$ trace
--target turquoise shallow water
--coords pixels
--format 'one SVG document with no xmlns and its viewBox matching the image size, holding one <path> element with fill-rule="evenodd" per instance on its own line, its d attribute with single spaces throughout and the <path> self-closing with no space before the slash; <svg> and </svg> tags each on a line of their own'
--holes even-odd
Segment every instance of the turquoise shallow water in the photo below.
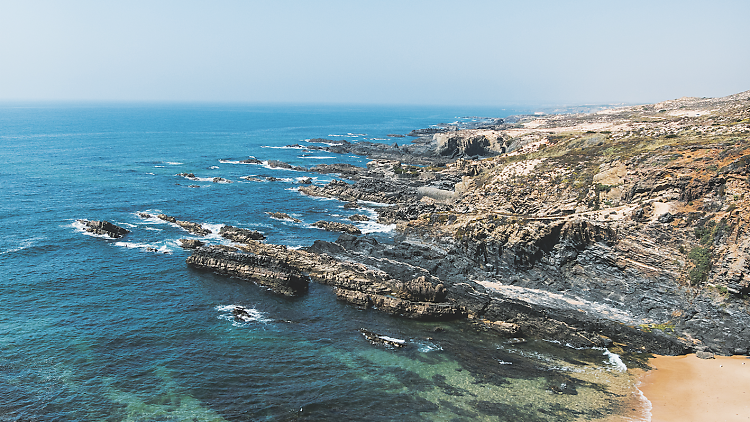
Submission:
<svg viewBox="0 0 750 422">
<path fill-rule="evenodd" d="M 328 286 L 312 285 L 308 295 L 292 299 L 280 297 L 250 283 L 188 269 L 176 239 L 193 236 L 163 221 L 139 218 L 138 212 L 161 212 L 218 229 L 223 223 L 260 230 L 273 242 L 295 247 L 309 245 L 316 239 L 335 240 L 335 235 L 308 226 L 319 219 L 345 220 L 350 213 L 338 201 L 309 198 L 295 191 L 296 178 L 310 176 L 322 184 L 332 177 L 237 163 L 251 155 L 263 160 L 277 159 L 301 166 L 343 161 L 364 166 L 365 158 L 281 148 L 316 137 L 393 142 L 385 137 L 472 114 L 503 116 L 513 111 L 395 107 L 202 105 L 112 105 L 8 104 L 0 106 L 0 399 L 0 421 L 329 420 L 493 420 L 524 421 L 589 419 L 618 413 L 635 390 L 619 359 L 603 350 L 576 350 L 544 341 L 514 345 L 463 322 L 443 323 L 416 322 L 356 309 L 336 301 Z M 111 240 L 84 234 L 74 221 L 80 218 L 112 221 L 133 231 L 125 239 Z M 407 348 L 395 350 L 370 345 L 358 330 L 362 327 L 409 342 Z M 245 306 L 255 318 L 241 323 L 231 319 L 231 306 Z M 370 224 L 361 227 L 384 242 L 392 236 L 387 227 Z M 265 211 L 284 211 L 302 220 L 300 224 L 269 219 Z M 277 182 L 245 181 L 242 176 L 277 177 Z M 176 174 L 190 172 L 204 180 L 190 181 Z M 220 243 L 222 239 L 210 235 L 205 241 Z M 234 183 L 212 183 L 215 176 Z"/>
</svg>

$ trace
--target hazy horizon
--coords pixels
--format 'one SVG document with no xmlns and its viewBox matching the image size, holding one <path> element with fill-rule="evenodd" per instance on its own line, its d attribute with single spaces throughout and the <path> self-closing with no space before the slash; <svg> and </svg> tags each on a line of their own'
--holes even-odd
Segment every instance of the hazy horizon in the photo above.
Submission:
<svg viewBox="0 0 750 422">
<path fill-rule="evenodd" d="M 209 3 L 165 1 L 154 3 L 139 1 L 123 3 L 31 1 L 4 1 L 0 6 L 0 57 L 0 102 L 292 104 L 453 106 L 506 107 L 653 103 L 685 96 L 721 97 L 750 89 L 748 81 L 750 28 L 744 22 L 750 3 L 738 1 L 698 2 L 633 2 L 612 5 L 594 1 L 554 2 L 504 2 L 386 1 L 366 3 L 338 1 L 315 2 L 281 1 L 272 3 L 228 1 Z"/>
</svg>

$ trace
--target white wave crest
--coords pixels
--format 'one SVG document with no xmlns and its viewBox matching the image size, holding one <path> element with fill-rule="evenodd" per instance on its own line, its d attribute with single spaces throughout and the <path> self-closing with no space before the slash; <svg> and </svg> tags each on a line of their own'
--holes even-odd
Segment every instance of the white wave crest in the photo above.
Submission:
<svg viewBox="0 0 750 422">
<path fill-rule="evenodd" d="M 261 146 L 261 148 L 278 149 L 291 149 L 306 150 L 307 148 L 300 146 Z"/>
<path fill-rule="evenodd" d="M 608 363 L 616 370 L 620 372 L 626 372 L 628 368 L 621 359 L 621 357 L 617 354 L 613 353 L 607 349 L 604 349 L 604 355 L 608 357 Z"/>
<path fill-rule="evenodd" d="M 85 230 L 85 225 L 77 220 L 76 220 L 71 223 L 70 227 L 71 227 L 77 232 L 88 236 L 107 239 L 111 239 L 111 237 L 107 235 L 93 233 Z"/>
<path fill-rule="evenodd" d="M 357 222 L 357 226 L 363 234 L 374 233 L 387 233 L 392 231 L 396 229 L 396 224 L 385 225 L 378 223 L 375 221 L 368 221 L 364 222 Z"/>
<path fill-rule="evenodd" d="M 218 317 L 220 319 L 232 321 L 234 326 L 245 326 L 251 323 L 259 323 L 266 324 L 272 322 L 273 320 L 269 318 L 262 312 L 254 308 L 250 308 L 239 305 L 220 305 L 215 307 L 215 310 L 221 313 Z M 235 308 L 240 312 L 235 316 L 234 312 Z"/>
<path fill-rule="evenodd" d="M 166 162 L 166 164 L 173 165 L 182 165 L 185 163 L 177 162 Z"/>
<path fill-rule="evenodd" d="M 337 157 L 332 156 L 306 156 L 302 155 L 304 156 L 300 156 L 297 158 L 304 159 L 333 159 Z"/>
<path fill-rule="evenodd" d="M 128 242 L 119 241 L 114 243 L 116 247 L 117 246 L 123 247 L 131 249 L 143 249 L 147 251 L 153 252 L 157 252 L 167 254 L 172 254 L 173 251 L 166 245 L 150 244 L 146 243 Z"/>
</svg>

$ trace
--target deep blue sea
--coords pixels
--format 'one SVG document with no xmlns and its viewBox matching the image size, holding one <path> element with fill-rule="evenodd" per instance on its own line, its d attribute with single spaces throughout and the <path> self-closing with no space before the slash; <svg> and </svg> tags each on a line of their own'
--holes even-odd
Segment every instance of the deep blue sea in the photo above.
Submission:
<svg viewBox="0 0 750 422">
<path fill-rule="evenodd" d="M 336 235 L 309 226 L 320 219 L 344 221 L 358 210 L 345 210 L 341 201 L 306 197 L 297 191 L 299 177 L 310 177 L 320 185 L 335 177 L 238 163 L 251 156 L 264 161 L 277 159 L 302 167 L 338 162 L 366 165 L 366 158 L 284 147 L 290 144 L 310 145 L 310 138 L 365 140 L 402 144 L 410 139 L 386 137 L 470 116 L 504 117 L 517 110 L 423 107 L 274 105 L 0 104 L 0 421 L 68 421 L 447 420 L 553 421 L 592 420 L 627 413 L 639 405 L 636 385 L 618 357 L 605 350 L 578 350 L 543 340 L 517 344 L 476 329 L 468 322 L 417 322 L 337 303 L 330 287 L 311 283 L 309 294 L 298 298 L 281 297 L 249 282 L 189 269 L 184 262 L 189 253 L 178 246 L 179 238 L 200 238 L 161 220 L 139 218 L 138 213 L 163 213 L 205 225 L 215 231 L 225 224 L 262 231 L 270 242 L 296 247 L 311 245 L 315 239 L 336 240 Z M 132 231 L 123 239 L 108 239 L 84 233 L 75 219 L 108 220 Z M 408 341 L 403 350 L 371 345 L 358 330 L 363 328 Z M 364 231 L 386 243 L 393 236 L 392 227 L 359 222 Z M 230 317 L 233 306 L 244 306 L 254 318 L 241 323 Z M 265 212 L 283 211 L 303 221 L 299 223 L 273 220 Z M 178 173 L 195 173 L 199 181 L 184 179 Z M 223 243 L 215 233 L 202 241 Z M 232 183 L 213 183 L 216 176 Z"/>
</svg>

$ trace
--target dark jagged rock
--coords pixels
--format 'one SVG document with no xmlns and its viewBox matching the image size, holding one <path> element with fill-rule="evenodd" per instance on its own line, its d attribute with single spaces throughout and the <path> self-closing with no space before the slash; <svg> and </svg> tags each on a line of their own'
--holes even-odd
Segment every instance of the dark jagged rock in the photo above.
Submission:
<svg viewBox="0 0 750 422">
<path fill-rule="evenodd" d="M 407 136 L 416 137 L 427 135 L 432 135 L 438 133 L 442 133 L 450 131 L 450 128 L 440 127 L 432 127 L 430 128 L 426 128 L 413 130 L 407 134 Z"/>
<path fill-rule="evenodd" d="M 260 232 L 253 230 L 246 229 L 225 225 L 219 230 L 219 235 L 225 238 L 238 243 L 248 243 L 248 241 L 260 240 L 264 240 L 265 236 Z"/>
<path fill-rule="evenodd" d="M 301 187 L 299 191 L 311 196 L 337 198 L 346 202 L 363 200 L 372 202 L 392 204 L 415 201 L 420 197 L 415 188 L 406 187 L 400 184 L 390 183 L 383 180 L 368 179 L 359 181 L 353 185 L 339 180 L 334 180 L 324 187 L 314 185 L 310 186 Z"/>
<path fill-rule="evenodd" d="M 416 302 L 395 297 L 346 289 L 341 287 L 336 290 L 337 299 L 365 308 L 374 308 L 382 312 L 394 315 L 402 316 L 413 319 L 428 320 L 439 320 L 454 319 L 464 317 L 465 313 L 461 308 L 449 303 Z"/>
<path fill-rule="evenodd" d="M 266 214 L 273 218 L 281 220 L 288 220 L 293 222 L 300 223 L 301 221 L 302 220 L 289 216 L 288 214 L 281 212 L 266 212 Z"/>
<path fill-rule="evenodd" d="M 493 151 L 490 150 L 491 142 L 485 135 L 481 135 L 470 137 L 457 135 L 455 136 L 443 136 L 439 138 L 437 145 L 437 153 L 442 156 L 456 157 L 471 156 L 477 156 L 494 155 Z"/>
<path fill-rule="evenodd" d="M 253 281 L 278 293 L 289 296 L 297 296 L 305 293 L 308 289 L 309 278 L 293 268 L 288 264 L 272 257 L 252 254 L 225 251 L 214 248 L 201 247 L 195 250 L 191 256 L 186 259 L 187 264 L 193 267 L 211 270 L 216 273 Z"/>
<path fill-rule="evenodd" d="M 156 218 L 176 224 L 187 231 L 193 234 L 200 236 L 205 236 L 212 233 L 212 231 L 201 226 L 200 224 L 192 222 L 178 220 L 174 217 L 163 214 L 159 214 Z"/>
<path fill-rule="evenodd" d="M 336 222 L 324 221 L 317 221 L 311 225 L 328 231 L 340 232 L 360 235 L 362 231 L 355 226 L 348 224 Z"/>
<path fill-rule="evenodd" d="M 292 165 L 278 160 L 269 160 L 268 162 L 268 166 L 272 168 L 292 169 L 293 167 Z"/>
<path fill-rule="evenodd" d="M 426 276 L 421 276 L 404 283 L 399 284 L 395 292 L 398 297 L 413 301 L 436 302 L 441 302 L 445 300 L 448 292 L 443 284 L 435 284 Z"/>
<path fill-rule="evenodd" d="M 370 221 L 370 219 L 368 216 L 360 214 L 355 214 L 353 215 L 348 217 L 349 220 L 357 222 Z"/>
<path fill-rule="evenodd" d="M 201 241 L 196 239 L 178 239 L 181 243 L 181 247 L 187 249 L 195 249 L 199 247 L 204 246 L 204 242 Z"/>
<path fill-rule="evenodd" d="M 240 163 L 247 164 L 263 164 L 263 161 L 260 160 L 254 157 L 249 157 L 251 158 L 245 159 L 240 161 Z"/>
<path fill-rule="evenodd" d="M 83 219 L 79 219 L 78 222 L 84 225 L 84 230 L 91 233 L 108 236 L 111 238 L 120 238 L 131 232 L 108 221 L 92 221 Z"/>
<path fill-rule="evenodd" d="M 398 348 L 403 348 L 406 344 L 406 340 L 398 339 L 391 337 L 377 334 L 367 329 L 361 328 L 359 331 L 363 334 L 366 339 L 376 346 L 380 344 Z"/>
</svg>

